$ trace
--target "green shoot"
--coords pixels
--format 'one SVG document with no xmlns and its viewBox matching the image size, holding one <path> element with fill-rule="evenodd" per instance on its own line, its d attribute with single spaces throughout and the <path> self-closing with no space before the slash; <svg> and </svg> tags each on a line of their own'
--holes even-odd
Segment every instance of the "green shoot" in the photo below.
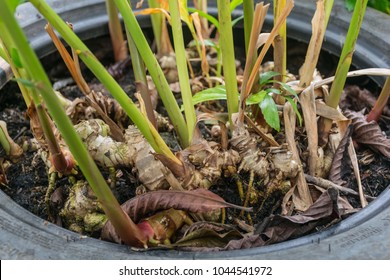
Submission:
<svg viewBox="0 0 390 280">
<path fill-rule="evenodd" d="M 335 78 L 331 88 L 329 97 L 326 101 L 327 105 L 334 108 L 337 108 L 345 83 L 350 66 L 352 61 L 352 57 L 355 49 L 355 44 L 359 34 L 361 25 L 362 24 L 368 0 L 357 0 L 354 11 L 352 17 L 347 35 L 345 40 L 343 49 L 340 58 L 336 71 Z M 329 132 L 331 128 L 332 122 L 331 120 L 322 118 L 319 124 L 319 140 L 321 145 L 327 144 Z"/>
<path fill-rule="evenodd" d="M 23 70 L 25 69 L 18 69 L 12 59 L 10 54 L 2 40 L 0 35 L 0 56 L 9 64 L 16 79 L 23 78 L 28 78 L 27 73 Z M 30 93 L 28 88 L 18 81 L 18 85 L 21 91 L 22 95 L 27 107 L 29 107 L 32 101 L 31 98 L 31 93 Z M 6 33 L 2 34 L 3 37 L 8 36 L 8 35 L 9 34 Z M 8 41 L 12 41 L 9 38 Z"/>
<path fill-rule="evenodd" d="M 64 21 L 42 0 L 32 0 L 31 2 L 39 11 L 61 35 L 64 39 L 72 48 L 76 50 L 79 56 L 95 75 L 110 92 L 122 107 L 157 153 L 165 154 L 173 160 L 177 161 L 177 159 L 166 145 L 162 146 L 158 145 L 156 140 L 150 130 L 149 124 L 149 120 L 143 115 L 141 113 L 133 102 L 126 94 L 119 84 L 115 80 L 107 71 L 106 69 L 79 38 L 74 33 Z M 179 109 L 178 107 L 180 117 L 182 116 Z M 175 104 L 177 106 L 176 101 Z"/>
<path fill-rule="evenodd" d="M 390 96 L 390 76 L 388 77 L 387 77 L 386 81 L 378 98 L 374 106 L 371 110 L 366 119 L 369 122 L 373 120 L 378 121 L 380 116 L 381 116 L 383 110 L 387 104 Z"/>
<path fill-rule="evenodd" d="M 261 110 L 268 125 L 279 132 L 280 128 L 280 121 L 277 106 L 272 96 L 275 95 L 280 95 L 288 101 L 297 115 L 301 125 L 302 123 L 302 117 L 300 114 L 294 99 L 298 99 L 298 97 L 294 90 L 288 85 L 279 81 L 271 79 L 280 75 L 280 73 L 271 71 L 260 75 L 259 91 L 250 95 L 246 100 L 246 105 L 257 105 Z M 226 86 L 219 85 L 215 87 L 206 89 L 195 94 L 192 99 L 193 105 L 195 105 L 204 102 L 216 100 L 227 100 Z M 279 86 L 279 88 L 272 87 L 276 82 Z M 239 100 L 239 96 L 237 93 L 237 100 Z"/>
<path fill-rule="evenodd" d="M 20 146 L 15 143 L 8 133 L 7 126 L 7 125 L 4 121 L 0 120 L 0 144 L 3 148 L 5 152 L 6 155 L 13 159 L 17 158 L 23 154 L 23 150 Z"/>
<path fill-rule="evenodd" d="M 8 132 L 6 128 L 6 124 L 4 121 L 0 121 L 0 143 L 4 150 L 6 155 L 10 155 L 11 151 L 11 145 L 9 140 L 10 138 Z"/>
<path fill-rule="evenodd" d="M 67 155 L 63 149 L 61 148 L 58 140 L 54 133 L 54 124 L 41 104 L 36 106 L 36 110 L 39 120 L 39 122 L 42 128 L 45 138 L 51 157 L 51 161 L 55 170 L 62 174 L 70 174 L 75 166 L 75 163 L 71 155 Z"/>
<path fill-rule="evenodd" d="M 226 86 L 227 98 L 227 103 L 229 119 L 231 125 L 231 129 L 233 129 L 232 114 L 238 112 L 238 103 L 236 98 L 238 91 L 236 76 L 236 69 L 234 48 L 233 41 L 233 37 L 231 20 L 231 16 L 229 8 L 230 2 L 229 0 L 218 0 L 218 11 L 220 27 L 220 39 L 219 44 L 221 48 L 223 67 L 224 78 Z"/>
<path fill-rule="evenodd" d="M 141 93 L 142 98 L 145 104 L 145 108 L 148 118 L 154 127 L 156 128 L 157 124 L 153 109 L 146 76 L 145 70 L 145 66 L 140 55 L 136 46 L 130 34 L 126 30 L 127 36 L 128 44 L 130 52 L 135 80 L 137 89 L 137 91 Z"/>
<path fill-rule="evenodd" d="M 254 1 L 252 0 L 244 0 L 243 3 L 244 23 L 244 29 L 245 43 L 245 47 L 246 53 L 247 53 L 249 45 L 250 36 L 252 28 L 253 23 L 254 11 Z"/>
<path fill-rule="evenodd" d="M 128 2 L 119 0 L 114 0 L 118 9 L 122 15 L 126 28 L 131 35 L 144 62 L 156 86 L 157 90 L 168 113 L 170 119 L 178 135 L 183 147 L 187 147 L 190 143 L 187 127 L 186 123 L 174 96 L 166 79 L 163 72 L 146 39 Z M 156 141 L 145 136 L 150 144 Z M 151 136 L 149 132 L 145 132 L 150 136 Z M 139 129 L 143 132 L 143 131 L 140 127 Z"/>
<path fill-rule="evenodd" d="M 368 6 L 373 8 L 379 11 L 386 13 L 390 15 L 390 1 L 388 0 L 369 0 L 368 2 Z M 356 2 L 356 0 L 343 0 L 345 1 L 345 5 L 348 10 L 351 11 L 354 9 Z"/>
<path fill-rule="evenodd" d="M 169 37 L 168 30 L 166 24 L 165 15 L 160 13 L 151 13 L 151 19 L 153 31 L 157 49 L 157 58 L 165 55 L 169 55 L 173 50 L 170 38 Z M 154 0 L 149 0 L 148 3 L 149 6 L 152 10 L 161 8 L 161 2 Z"/>
<path fill-rule="evenodd" d="M 174 43 L 179 80 L 180 87 L 184 106 L 184 110 L 186 118 L 187 126 L 187 131 L 190 142 L 191 142 L 196 123 L 196 116 L 194 108 L 191 101 L 192 97 L 187 67 L 187 62 L 184 43 L 183 36 L 180 10 L 178 0 L 169 0 L 169 6 L 170 10 Z"/>
<path fill-rule="evenodd" d="M 286 20 L 281 25 L 278 31 L 278 35 L 274 38 L 274 57 L 275 71 L 281 73 L 277 80 L 284 82 L 286 76 L 287 66 L 286 67 L 287 59 L 286 61 L 287 55 L 286 56 L 287 50 L 287 45 Z M 276 23 L 286 5 L 286 0 L 274 0 L 274 23 Z"/>
</svg>

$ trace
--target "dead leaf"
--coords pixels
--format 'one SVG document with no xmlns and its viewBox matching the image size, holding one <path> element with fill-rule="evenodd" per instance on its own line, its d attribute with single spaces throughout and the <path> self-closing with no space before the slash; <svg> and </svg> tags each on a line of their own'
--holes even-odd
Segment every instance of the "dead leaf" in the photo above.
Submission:
<svg viewBox="0 0 390 280">
<path fill-rule="evenodd" d="M 213 248 L 217 247 L 221 248 L 225 247 L 231 240 L 243 239 L 243 235 L 236 229 L 233 226 L 221 224 L 204 222 L 199 222 L 193 224 L 186 232 L 183 238 L 177 241 L 173 246 L 178 247 L 202 247 Z"/>
<path fill-rule="evenodd" d="M 344 91 L 341 97 L 339 106 L 344 110 L 353 108 L 355 110 L 359 111 L 367 108 L 370 109 L 375 105 L 377 99 L 371 92 L 366 89 L 362 89 L 358 86 L 347 86 Z M 382 114 L 386 116 L 390 117 L 390 106 L 386 105 L 384 108 Z"/>
<path fill-rule="evenodd" d="M 346 173 L 350 172 L 351 161 L 348 152 L 348 148 L 350 143 L 352 132 L 353 134 L 352 124 L 347 129 L 344 136 L 335 152 L 328 178 L 329 180 L 338 185 L 344 185 L 345 183 L 342 178 Z"/>
<path fill-rule="evenodd" d="M 286 142 L 288 143 L 290 149 L 293 154 L 293 159 L 301 166 L 301 161 L 299 156 L 299 152 L 295 142 L 295 131 L 296 115 L 292 108 L 291 103 L 285 102 L 283 113 L 285 125 Z M 288 192 L 287 196 L 291 196 L 294 203 L 294 207 L 300 211 L 306 210 L 313 203 L 308 186 L 304 177 L 302 169 L 298 174 L 297 186 L 295 187 L 293 192 Z M 287 203 L 287 201 L 285 198 L 283 204 L 283 209 Z"/>
<path fill-rule="evenodd" d="M 345 110 L 344 114 L 347 118 L 351 119 L 354 127 L 354 132 L 352 136 L 354 140 L 360 144 L 366 145 L 370 148 L 377 152 L 382 153 L 386 157 L 390 158 L 390 138 L 388 138 L 383 134 L 381 129 L 378 124 L 374 121 L 368 122 L 362 112 L 356 112 L 349 110 Z"/>
<path fill-rule="evenodd" d="M 148 213 L 152 213 L 159 210 L 174 208 L 179 210 L 183 210 L 191 212 L 203 212 L 228 207 L 239 209 L 243 209 L 250 212 L 252 208 L 243 207 L 229 203 L 216 194 L 208 190 L 199 188 L 191 191 L 184 191 L 162 190 L 150 192 L 138 196 L 125 202 L 122 207 L 127 214 L 136 222 L 145 217 Z"/>
<path fill-rule="evenodd" d="M 339 219 L 346 209 L 345 210 L 340 208 L 339 204 L 345 202 L 340 200 L 338 192 L 335 188 L 330 188 L 322 194 L 314 203 L 310 208 L 301 214 L 299 214 L 292 216 L 286 216 L 276 215 L 271 218 L 269 223 L 260 235 L 265 242 L 265 245 L 281 242 L 291 238 L 297 237 L 309 232 L 318 226 L 325 225 L 336 219 Z"/>
<path fill-rule="evenodd" d="M 223 251 L 232 250 L 245 249 L 258 247 L 266 245 L 264 244 L 266 243 L 262 240 L 260 236 L 256 234 L 257 235 L 252 235 L 244 236 L 243 238 L 239 239 L 230 240 L 224 247 L 218 247 L 210 248 L 204 247 L 198 248 L 190 247 L 184 248 L 185 250 L 195 252 L 208 252 Z"/>
<path fill-rule="evenodd" d="M 305 87 L 309 85 L 313 78 L 313 74 L 315 70 L 322 45 L 325 33 L 327 23 L 326 18 L 326 12 L 325 3 L 326 1 L 321 0 L 317 1 L 317 5 L 315 13 L 312 20 L 312 35 L 306 56 L 305 61 L 299 72 L 300 76 L 300 81 L 299 85 L 302 87 Z"/>
</svg>

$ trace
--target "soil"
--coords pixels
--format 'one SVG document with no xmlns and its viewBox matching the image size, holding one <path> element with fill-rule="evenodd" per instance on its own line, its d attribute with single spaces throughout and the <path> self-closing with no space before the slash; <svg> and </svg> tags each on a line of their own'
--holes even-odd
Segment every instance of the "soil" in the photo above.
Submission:
<svg viewBox="0 0 390 280">
<path fill-rule="evenodd" d="M 46 219 L 61 225 L 61 220 L 57 218 L 53 220 L 48 215 L 47 206 L 45 202 L 45 196 L 48 184 L 48 175 L 47 168 L 36 150 L 30 149 L 23 154 L 20 160 L 10 165 L 5 171 L 6 179 L 1 184 L 1 189 L 20 205 L 41 218 Z M 29 128 L 29 122 L 26 118 L 24 102 L 15 83 L 8 83 L 0 92 L 0 119 L 7 123 L 10 135 L 19 144 L 29 145 L 28 139 L 32 137 Z M 365 194 L 376 197 L 390 184 L 390 159 L 373 152 L 365 147 L 359 146 L 357 150 L 361 171 L 362 182 Z M 236 181 L 240 180 L 246 189 L 249 175 L 241 172 L 238 178 L 221 178 L 217 185 L 212 186 L 210 190 L 217 193 L 227 201 L 241 206 L 242 202 L 239 197 Z M 120 203 L 134 197 L 138 183 L 136 178 L 131 170 L 121 169 L 117 171 L 117 181 L 113 191 Z M 277 191 L 268 198 L 261 209 L 256 215 L 254 221 L 248 221 L 247 217 L 242 218 L 248 223 L 259 224 L 271 214 L 279 213 L 279 207 L 284 194 Z M 291 73 L 298 73 L 297 65 L 302 65 L 304 54 L 306 47 L 302 44 L 295 42 L 289 42 L 289 69 Z M 45 59 L 43 64 L 47 67 L 51 65 L 58 65 L 48 71 L 53 82 L 64 81 L 67 76 L 64 66 L 57 55 L 53 55 L 49 58 Z M 326 53 L 322 53 L 319 62 L 321 72 L 325 77 L 333 74 L 337 62 L 336 58 Z M 60 200 L 55 200 L 61 204 L 69 191 L 70 184 L 68 178 L 64 177 L 56 180 L 56 195 L 60 194 Z M 118 80 L 130 97 L 135 91 L 133 78 L 127 68 L 123 75 Z M 61 91 L 64 96 L 70 99 L 82 96 L 80 92 L 74 84 L 62 86 Z M 352 81 L 359 86 L 368 88 L 374 95 L 378 95 L 379 90 L 372 81 L 366 78 L 362 78 Z M 379 122 L 384 132 L 390 136 L 389 118 L 384 116 Z M 357 190 L 357 184 L 351 172 L 347 172 L 346 179 L 350 188 Z M 91 86 L 102 89 L 98 83 L 87 70 L 85 76 Z M 227 209 L 226 220 L 231 222 L 238 215 L 239 211 Z M 98 54 L 108 66 L 113 57 Z M 260 189 L 261 182 L 254 181 L 254 186 L 258 194 L 262 195 Z M 95 49 L 110 50 L 104 42 L 103 45 L 98 45 Z M 172 139 L 171 147 L 176 147 L 174 135 L 164 136 Z M 360 207 L 358 201 L 351 199 L 350 201 L 354 207 Z M 0 147 L 0 158 L 4 158 L 4 151 Z M 252 205 L 256 212 L 259 208 L 259 203 Z M 108 170 L 102 170 L 105 177 L 109 177 Z M 58 211 L 58 205 L 53 206 L 54 212 Z M 76 179 L 81 178 L 81 175 L 75 175 Z"/>
</svg>

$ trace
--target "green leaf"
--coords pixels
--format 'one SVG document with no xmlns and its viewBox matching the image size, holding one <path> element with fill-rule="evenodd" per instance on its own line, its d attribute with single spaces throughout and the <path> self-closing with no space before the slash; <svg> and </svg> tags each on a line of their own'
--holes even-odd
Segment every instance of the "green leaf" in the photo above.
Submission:
<svg viewBox="0 0 390 280">
<path fill-rule="evenodd" d="M 345 0 L 345 6 L 347 9 L 347 10 L 351 12 L 351 10 L 352 12 L 355 6 L 356 0 Z"/>
<path fill-rule="evenodd" d="M 297 105 L 291 97 L 286 96 L 284 97 L 292 106 L 292 107 L 298 118 L 300 126 L 302 126 L 302 117 L 297 107 Z"/>
<path fill-rule="evenodd" d="M 280 94 L 281 94 L 281 91 L 279 89 L 273 88 L 269 88 L 265 90 L 267 93 Z"/>
<path fill-rule="evenodd" d="M 291 93 L 289 94 L 295 97 L 298 98 L 298 97 L 294 89 L 291 88 L 288 84 L 280 82 L 281 83 L 279 83 L 286 92 Z"/>
<path fill-rule="evenodd" d="M 23 64 L 20 58 L 20 56 L 18 50 L 16 48 L 12 48 L 11 51 L 10 56 L 11 54 L 11 58 L 15 66 L 19 68 L 23 68 Z"/>
<path fill-rule="evenodd" d="M 230 11 L 233 12 L 236 8 L 238 6 L 242 4 L 243 2 L 243 0 L 232 0 L 230 4 Z"/>
<path fill-rule="evenodd" d="M 227 99 L 226 94 L 226 90 L 225 86 L 221 85 L 215 87 L 204 90 L 197 93 L 193 96 L 192 101 L 194 105 L 203 102 L 215 100 L 225 100 Z"/>
<path fill-rule="evenodd" d="M 263 101 L 258 105 L 261 109 L 265 119 L 268 125 L 269 125 L 274 129 L 278 131 L 280 131 L 280 122 L 277 107 L 271 95 L 266 95 Z"/>
<path fill-rule="evenodd" d="M 272 71 L 267 71 L 269 72 L 262 73 L 260 76 L 260 85 L 265 85 L 265 84 L 270 82 L 270 79 L 276 76 L 279 76 L 280 74 L 280 73 Z"/>
<path fill-rule="evenodd" d="M 268 93 L 264 90 L 263 90 L 259 92 L 251 95 L 247 98 L 246 103 L 248 105 L 258 104 L 264 100 L 264 98 L 267 94 Z"/>
<path fill-rule="evenodd" d="M 244 18 L 243 14 L 242 16 L 240 16 L 236 18 L 233 20 L 232 21 L 232 27 L 234 27 L 238 22 Z"/>
<path fill-rule="evenodd" d="M 212 24 L 219 30 L 219 23 L 217 19 L 209 14 L 203 11 L 193 8 L 189 7 L 188 10 L 188 12 L 192 12 L 192 13 L 196 12 L 202 17 L 206 19 Z"/>
<path fill-rule="evenodd" d="M 368 6 L 369 6 L 377 10 L 387 13 L 389 13 L 390 5 L 390 1 L 388 0 L 370 0 L 368 4 Z"/>
</svg>

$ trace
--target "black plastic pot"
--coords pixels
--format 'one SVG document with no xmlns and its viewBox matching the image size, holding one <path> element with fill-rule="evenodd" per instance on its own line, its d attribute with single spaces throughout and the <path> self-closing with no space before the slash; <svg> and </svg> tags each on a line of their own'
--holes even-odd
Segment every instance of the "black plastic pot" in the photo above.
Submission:
<svg viewBox="0 0 390 280">
<path fill-rule="evenodd" d="M 0 190 L 0 259 L 167 259 L 232 259 L 388 259 L 390 255 L 390 191 L 389 186 L 376 200 L 363 210 L 327 230 L 290 241 L 264 247 L 223 252 L 205 253 L 197 253 L 169 250 L 153 250 L 145 252 L 134 251 L 127 247 L 81 236 L 40 219 L 18 205 Z M 377 67 L 390 68 L 390 38 L 386 35 L 390 34 L 390 17 L 369 9 L 366 14 L 354 57 L 354 66 L 358 68 Z M 82 39 L 91 39 L 108 34 L 104 0 L 69 1 L 49 0 L 49 4 L 57 10 L 63 18 L 72 23 Z M 28 3 L 17 9 L 18 17 L 39 57 L 45 56 L 55 51 L 43 29 L 44 20 Z M 311 28 L 309 23 L 314 12 L 314 1 L 302 1 L 295 0 L 295 8 L 288 21 L 288 34 L 294 40 L 306 42 L 310 39 Z M 325 50 L 336 55 L 340 53 L 350 16 L 343 6 L 336 1 L 324 45 Z M 142 26 L 151 26 L 147 18 L 141 18 Z M 374 79 L 380 86 L 383 82 L 384 78 L 378 77 Z M 266 28 L 272 25 L 271 17 L 267 17 Z M 215 1 L 209 1 L 210 8 L 215 11 Z"/>
</svg>

